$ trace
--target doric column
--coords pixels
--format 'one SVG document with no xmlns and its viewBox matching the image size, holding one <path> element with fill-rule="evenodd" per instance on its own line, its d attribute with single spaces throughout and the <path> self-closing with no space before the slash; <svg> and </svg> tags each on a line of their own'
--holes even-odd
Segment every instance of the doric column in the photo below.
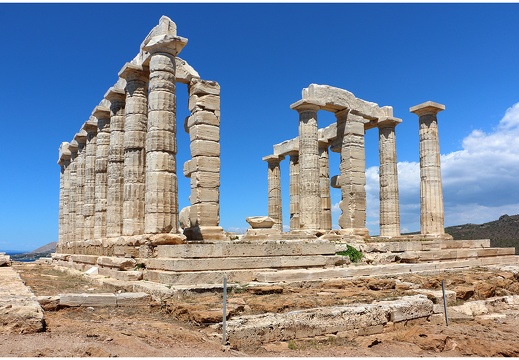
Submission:
<svg viewBox="0 0 519 360">
<path fill-rule="evenodd" d="M 75 241 L 80 241 L 84 240 L 84 216 L 83 212 L 84 198 L 85 172 L 86 148 L 87 135 L 86 130 L 82 129 L 77 133 L 75 135 L 74 140 L 76 140 L 78 144 L 78 154 L 75 160 L 76 166 L 76 189 L 75 196 L 76 194 L 75 213 L 76 217 L 75 224 Z"/>
<path fill-rule="evenodd" d="M 88 121 L 84 123 L 83 128 L 87 134 L 87 139 L 85 149 L 86 153 L 84 167 L 85 174 L 84 181 L 84 198 L 83 209 L 84 221 L 83 240 L 90 240 L 94 239 L 95 202 L 95 168 L 96 158 L 97 126 L 97 119 L 92 116 Z"/>
<path fill-rule="evenodd" d="M 78 143 L 76 140 L 72 140 L 69 145 L 69 149 L 71 153 L 71 160 L 70 164 L 68 168 L 69 176 L 69 185 L 68 218 L 68 228 L 67 241 L 75 241 L 76 204 L 76 191 L 77 187 L 76 183 L 77 177 L 77 164 L 76 160 L 78 153 Z"/>
<path fill-rule="evenodd" d="M 178 233 L 178 183 L 176 171 L 176 78 L 175 57 L 187 43 L 187 39 L 169 35 L 160 35 L 152 38 L 142 49 L 150 53 L 149 69 L 150 73 L 149 84 L 148 119 L 146 138 L 146 156 L 145 229 L 145 233 Z"/>
<path fill-rule="evenodd" d="M 353 234 L 363 236 L 370 236 L 366 226 L 366 193 L 365 188 L 366 180 L 365 169 L 364 126 L 365 120 L 360 116 L 349 113 L 347 108 L 336 113 L 337 123 L 337 135 L 341 140 L 340 151 L 340 174 L 339 179 L 342 196 L 342 200 L 340 206 L 342 212 L 339 218 L 339 225 L 343 230 L 342 232 L 347 235 Z"/>
<path fill-rule="evenodd" d="M 68 220 L 68 216 L 69 188 L 68 173 L 67 169 L 70 163 L 71 154 L 69 148 L 69 142 L 62 142 L 59 148 L 58 165 L 60 165 L 60 187 L 59 210 L 59 215 L 58 242 L 63 243 L 67 241 L 68 227 L 67 229 Z"/>
<path fill-rule="evenodd" d="M 282 209 L 281 186 L 280 163 L 284 158 L 284 156 L 280 156 L 270 155 L 272 156 L 263 157 L 262 160 L 268 162 L 268 216 L 274 220 L 273 229 L 283 232 L 282 217 Z"/>
<path fill-rule="evenodd" d="M 123 235 L 140 235 L 144 233 L 145 210 L 145 146 L 146 140 L 148 107 L 147 103 L 148 87 L 147 89 L 148 74 L 143 67 L 127 63 L 119 73 L 119 77 L 126 80 L 125 92 L 126 90 L 124 133 L 124 189 L 123 212 Z"/>
<path fill-rule="evenodd" d="M 417 114 L 419 118 L 420 158 L 420 189 L 421 211 L 420 216 L 421 234 L 429 234 L 440 235 L 444 234 L 444 210 L 442 188 L 442 182 L 440 162 L 440 155 L 438 131 L 437 113 L 445 109 L 445 106 L 431 101 L 428 101 L 410 108 L 410 112 Z"/>
<path fill-rule="evenodd" d="M 321 209 L 321 224 L 320 229 L 325 230 L 331 230 L 332 228 L 331 199 L 330 194 L 330 184 L 329 163 L 329 159 L 328 142 L 319 142 L 319 171 L 320 187 Z"/>
<path fill-rule="evenodd" d="M 318 132 L 317 113 L 320 107 L 318 105 L 307 103 L 303 101 L 298 101 L 290 107 L 299 112 L 299 165 L 300 173 L 299 180 L 300 202 L 300 216 L 299 218 L 301 230 L 318 230 L 320 227 L 321 198 L 320 191 L 319 166 Z"/>
<path fill-rule="evenodd" d="M 125 115 L 124 113 L 126 96 L 124 90 L 110 88 L 105 97 L 110 103 L 110 143 L 108 157 L 107 175 L 108 181 L 107 206 L 107 231 L 106 235 L 108 238 L 122 236 L 123 220 L 124 177 L 123 164 L 124 166 L 124 123 Z"/>
<path fill-rule="evenodd" d="M 185 129 L 189 134 L 191 159 L 184 164 L 184 175 L 190 179 L 191 192 L 190 199 L 189 218 L 191 227 L 183 230 L 188 239 L 199 240 L 222 240 L 226 239 L 223 229 L 219 226 L 220 214 L 219 190 L 220 186 L 220 86 L 217 82 L 193 78 L 189 85 L 189 110 L 191 114 L 185 121 Z"/>
<path fill-rule="evenodd" d="M 97 119 L 97 126 L 98 128 L 96 146 L 95 175 L 95 210 L 94 233 L 94 239 L 101 239 L 106 237 L 107 219 L 107 203 L 108 181 L 107 177 L 108 159 L 110 140 L 110 111 L 108 108 L 100 106 L 96 106 L 92 115 Z"/>
<path fill-rule="evenodd" d="M 377 123 L 379 131 L 379 157 L 380 161 L 379 174 L 380 198 L 380 236 L 387 237 L 400 236 L 400 221 L 399 202 L 398 179 L 395 126 L 400 123 L 401 119 L 388 117 L 379 119 Z"/>
<path fill-rule="evenodd" d="M 296 230 L 300 230 L 299 217 L 300 210 L 299 189 L 299 151 L 294 151 L 289 153 L 290 159 L 289 171 L 290 181 L 290 231 Z"/>
</svg>

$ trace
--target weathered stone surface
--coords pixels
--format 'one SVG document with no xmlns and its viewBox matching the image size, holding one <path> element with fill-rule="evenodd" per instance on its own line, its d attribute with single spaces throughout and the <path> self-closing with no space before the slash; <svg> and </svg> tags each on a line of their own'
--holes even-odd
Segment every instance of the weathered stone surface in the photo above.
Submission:
<svg viewBox="0 0 519 360">
<path fill-rule="evenodd" d="M 167 245 L 182 244 L 186 242 L 186 238 L 184 235 L 180 234 L 155 234 L 150 236 L 150 242 L 154 245 Z"/>
<path fill-rule="evenodd" d="M 200 110 L 215 111 L 220 110 L 220 97 L 216 95 L 193 95 L 189 97 L 189 101 L 188 108 L 192 112 L 196 110 Z"/>
<path fill-rule="evenodd" d="M 254 229 L 269 229 L 273 227 L 274 223 L 275 223 L 273 219 L 268 216 L 252 216 L 246 218 L 247 223 Z"/>
<path fill-rule="evenodd" d="M 220 158 L 211 156 L 198 156 L 185 162 L 183 170 L 186 177 L 191 177 L 191 174 L 196 171 L 203 172 L 211 172 L 220 173 Z"/>
<path fill-rule="evenodd" d="M 137 263 L 135 259 L 129 258 L 104 257 L 100 257 L 96 260 L 98 265 L 107 267 L 116 268 L 123 270 L 133 270 L 135 267 Z"/>
<path fill-rule="evenodd" d="M 282 210 L 281 187 L 280 161 L 284 159 L 284 157 L 268 156 L 261 159 L 268 162 L 268 216 L 274 221 L 273 228 L 280 231 L 282 230 Z M 252 218 L 253 223 L 257 223 Z M 251 226 L 253 225 L 247 220 Z"/>
<path fill-rule="evenodd" d="M 33 333 L 43 331 L 44 327 L 44 320 L 43 311 L 36 298 L 29 288 L 25 286 L 19 275 L 10 267 L 0 267 L 0 334 L 22 334 Z"/>
<path fill-rule="evenodd" d="M 10 266 L 11 264 L 11 260 L 9 255 L 5 255 L 5 253 L 1 254 L 0 255 L 0 267 L 5 266 Z"/>
<path fill-rule="evenodd" d="M 86 307 L 90 306 L 94 307 L 117 306 L 115 294 L 87 294 L 83 293 L 81 294 L 60 294 L 60 300 L 59 305 L 65 307 L 79 307 L 81 306 Z"/>
<path fill-rule="evenodd" d="M 197 140 L 206 140 L 216 142 L 220 142 L 220 130 L 218 126 L 206 125 L 196 125 L 192 126 L 189 130 L 190 139 L 191 143 Z"/>
<path fill-rule="evenodd" d="M 179 216 L 179 220 L 180 226 L 183 230 L 184 229 L 191 227 L 190 216 L 190 206 L 186 206 L 180 211 Z"/>
<path fill-rule="evenodd" d="M 151 298 L 149 294 L 141 292 L 135 293 L 120 293 L 116 294 L 116 306 L 146 306 L 150 304 Z"/>
<path fill-rule="evenodd" d="M 214 112 L 208 111 L 197 111 L 187 118 L 186 117 L 186 121 L 185 128 L 188 129 L 196 125 L 203 124 L 216 126 L 220 126 L 220 118 Z"/>
</svg>

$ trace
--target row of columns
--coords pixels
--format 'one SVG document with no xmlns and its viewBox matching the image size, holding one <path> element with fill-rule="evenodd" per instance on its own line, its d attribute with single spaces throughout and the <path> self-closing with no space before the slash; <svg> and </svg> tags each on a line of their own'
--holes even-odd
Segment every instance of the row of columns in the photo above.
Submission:
<svg viewBox="0 0 519 360">
<path fill-rule="evenodd" d="M 176 169 L 176 56 L 187 43 L 187 39 L 166 34 L 162 34 L 151 38 L 141 49 L 149 53 L 149 62 L 141 65 L 127 63 L 118 74 L 125 82 L 124 89 L 112 87 L 105 95 L 104 105 L 97 106 L 88 120 L 70 143 L 62 143 L 58 162 L 61 167 L 60 184 L 59 242 L 78 241 L 148 234 L 178 234 L 179 213 L 178 208 L 178 185 Z M 193 78 L 188 85 L 190 117 L 186 121 L 185 129 L 190 134 L 192 162 L 209 158 L 211 166 L 206 166 L 216 181 L 210 184 L 211 189 L 205 189 L 203 184 L 191 183 L 191 203 L 199 209 L 209 207 L 211 212 L 191 211 L 190 216 L 192 232 L 202 237 L 201 225 L 210 225 L 212 238 L 223 238 L 223 230 L 219 226 L 219 204 L 220 150 L 219 146 L 220 88 L 217 83 Z M 209 140 L 198 134 L 202 126 L 210 130 L 211 136 Z M 201 171 L 198 161 L 192 170 L 185 175 L 191 177 Z M 213 147 L 209 154 L 205 146 L 200 150 L 197 146 L 208 144 Z M 202 108 L 210 117 L 196 115 Z"/>
<path fill-rule="evenodd" d="M 345 109 L 336 112 L 337 126 L 337 137 L 331 144 L 318 140 L 317 111 L 321 108 L 314 104 L 300 102 L 291 107 L 299 112 L 299 149 L 288 152 L 290 159 L 290 230 L 328 230 L 332 229 L 328 150 L 329 144 L 332 151 L 340 153 L 340 175 L 331 179 L 332 186 L 340 188 L 342 197 L 340 204 L 342 212 L 339 218 L 339 225 L 345 235 L 369 235 L 366 228 L 366 175 L 364 139 L 366 119 Z M 410 111 L 419 115 L 420 131 L 420 164 L 421 234 L 444 234 L 443 207 L 439 146 L 436 113 L 444 109 L 444 105 L 428 102 L 411 108 Z M 376 122 L 379 133 L 379 144 L 380 228 L 380 237 L 394 237 L 400 235 L 400 222 L 398 178 L 395 128 L 402 120 L 392 117 L 381 117 Z M 268 214 L 274 221 L 273 229 L 282 230 L 281 183 L 280 162 L 284 159 L 284 155 L 263 157 L 268 163 Z"/>
</svg>

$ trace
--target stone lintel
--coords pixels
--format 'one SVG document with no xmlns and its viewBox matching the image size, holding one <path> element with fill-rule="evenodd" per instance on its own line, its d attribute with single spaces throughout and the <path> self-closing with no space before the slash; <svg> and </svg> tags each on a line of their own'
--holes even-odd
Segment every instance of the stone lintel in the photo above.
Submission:
<svg viewBox="0 0 519 360">
<path fill-rule="evenodd" d="M 96 106 L 93 112 L 92 113 L 93 116 L 98 119 L 102 119 L 109 118 L 110 116 L 110 109 L 106 107 L 102 106 Z"/>
<path fill-rule="evenodd" d="M 394 127 L 402 122 L 402 119 L 388 116 L 389 117 L 383 117 L 379 118 L 377 123 L 377 127 L 382 128 L 390 127 Z"/>
<path fill-rule="evenodd" d="M 417 114 L 418 116 L 427 115 L 435 115 L 439 112 L 445 110 L 445 105 L 430 101 L 427 101 L 423 103 L 415 106 L 414 106 L 409 109 L 410 112 L 413 113 Z"/>
<path fill-rule="evenodd" d="M 134 79 L 147 81 L 148 80 L 148 76 L 145 71 L 145 67 L 142 65 L 138 65 L 130 63 L 127 62 L 118 73 L 118 76 L 126 80 L 130 80 Z"/>
<path fill-rule="evenodd" d="M 87 137 L 87 132 L 83 129 L 82 129 L 77 133 L 75 134 L 74 139 L 75 140 L 79 143 L 85 144 Z"/>
<path fill-rule="evenodd" d="M 269 155 L 264 157 L 263 156 L 262 160 L 268 162 L 269 164 L 272 163 L 278 163 L 283 160 L 284 160 L 285 156 L 281 155 Z"/>
<path fill-rule="evenodd" d="M 168 34 L 162 34 L 164 35 L 153 36 L 141 49 L 150 53 L 150 54 L 157 53 L 167 53 L 175 56 L 180 53 L 180 52 L 188 42 L 188 39 L 179 36 L 175 36 Z"/>
<path fill-rule="evenodd" d="M 330 145 L 331 141 L 330 139 L 323 139 L 319 138 L 318 143 L 318 147 L 321 148 L 326 148 Z"/>
</svg>

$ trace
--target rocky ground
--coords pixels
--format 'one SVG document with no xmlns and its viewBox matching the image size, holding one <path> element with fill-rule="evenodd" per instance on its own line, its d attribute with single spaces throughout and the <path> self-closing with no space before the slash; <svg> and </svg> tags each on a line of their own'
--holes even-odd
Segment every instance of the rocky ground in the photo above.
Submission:
<svg viewBox="0 0 519 360">
<path fill-rule="evenodd" d="M 46 332 L 31 334 L 0 335 L 0 356 L 59 357 L 182 357 L 186 356 L 203 357 L 249 356 L 262 357 L 300 357 L 347 356 L 351 357 L 378 356 L 418 357 L 423 356 L 519 356 L 517 337 L 519 330 L 519 309 L 500 305 L 484 316 L 464 316 L 451 318 L 448 328 L 441 317 L 396 324 L 379 334 L 353 337 L 325 336 L 310 339 L 266 344 L 256 347 L 233 348 L 221 345 L 220 333 L 210 324 L 220 321 L 222 293 L 212 292 L 191 295 L 138 307 L 72 307 L 45 311 Z M 481 269 L 428 275 L 409 275 L 389 278 L 328 281 L 324 283 L 302 283 L 290 286 L 234 288 L 228 295 L 229 316 L 270 312 L 287 312 L 292 310 L 355 303 L 370 303 L 377 300 L 395 299 L 401 296 L 415 294 L 418 289 L 441 289 L 441 280 L 445 279 L 446 288 L 456 291 L 458 297 L 454 305 L 505 295 L 519 294 L 519 282 L 516 275 L 510 271 Z M 118 290 L 99 286 L 84 277 L 56 270 L 50 265 L 14 262 L 13 266 L 37 296 L 70 293 L 104 293 Z"/>
</svg>

